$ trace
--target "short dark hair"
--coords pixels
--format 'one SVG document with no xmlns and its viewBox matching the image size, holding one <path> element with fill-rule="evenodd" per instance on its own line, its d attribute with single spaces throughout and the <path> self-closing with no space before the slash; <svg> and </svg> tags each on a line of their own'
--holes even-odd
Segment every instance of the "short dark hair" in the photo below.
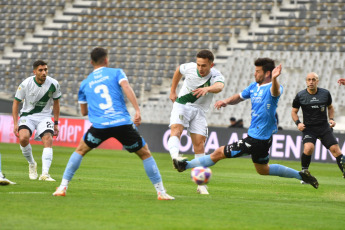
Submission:
<svg viewBox="0 0 345 230">
<path fill-rule="evenodd" d="M 209 50 L 202 50 L 198 52 L 196 56 L 198 58 L 208 59 L 208 60 L 212 62 L 214 61 L 214 57 L 213 53 Z"/>
<path fill-rule="evenodd" d="M 262 66 L 262 68 L 265 74 L 268 71 L 272 72 L 275 67 L 275 65 L 274 60 L 273 60 L 269 58 L 260 58 L 256 59 L 254 64 L 256 65 L 254 66 Z"/>
<path fill-rule="evenodd" d="M 34 62 L 33 65 L 33 69 L 37 69 L 36 68 L 41 65 L 46 65 L 48 64 L 44 61 L 42 60 L 38 60 Z"/>
<path fill-rule="evenodd" d="M 97 47 L 93 49 L 90 55 L 91 56 L 91 60 L 96 64 L 98 64 L 104 61 L 104 60 L 108 55 L 108 53 L 106 49 L 99 47 Z"/>
</svg>

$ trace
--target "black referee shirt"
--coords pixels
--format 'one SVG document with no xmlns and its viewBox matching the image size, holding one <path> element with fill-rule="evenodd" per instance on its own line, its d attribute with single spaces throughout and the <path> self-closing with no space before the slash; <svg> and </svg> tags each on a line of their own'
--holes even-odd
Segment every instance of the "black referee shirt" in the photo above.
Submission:
<svg viewBox="0 0 345 230">
<path fill-rule="evenodd" d="M 321 88 L 317 88 L 317 94 L 311 94 L 305 89 L 297 93 L 295 99 L 293 100 L 292 107 L 297 109 L 302 108 L 303 116 L 303 123 L 307 126 L 313 126 L 328 123 L 327 112 L 327 107 L 332 104 L 332 98 L 330 93 L 328 90 Z"/>
</svg>

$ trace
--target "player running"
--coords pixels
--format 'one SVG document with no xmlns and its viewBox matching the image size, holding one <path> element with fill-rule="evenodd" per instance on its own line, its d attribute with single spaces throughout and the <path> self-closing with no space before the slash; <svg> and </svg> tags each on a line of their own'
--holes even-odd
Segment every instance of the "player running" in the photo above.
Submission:
<svg viewBox="0 0 345 230">
<path fill-rule="evenodd" d="M 60 111 L 60 106 L 59 99 L 61 96 L 60 85 L 56 80 L 48 76 L 48 67 L 47 63 L 41 60 L 33 62 L 33 72 L 35 76 L 27 77 L 19 86 L 16 92 L 14 101 L 13 102 L 12 113 L 14 125 L 14 133 L 19 139 L 20 147 L 24 156 L 27 160 L 29 164 L 29 179 L 34 180 L 38 179 L 37 168 L 37 164 L 33 157 L 32 150 L 29 140 L 35 130 L 35 140 L 42 140 L 43 146 L 44 146 L 42 156 L 42 173 L 39 178 L 39 180 L 46 181 L 55 181 L 49 174 L 49 170 L 52 163 L 53 155 L 53 151 L 52 147 L 53 143 L 53 135 L 57 136 L 59 132 L 58 126 L 58 122 Z M 20 112 L 20 118 L 18 122 L 18 109 L 19 105 L 23 100 L 23 106 Z M 54 122 L 52 121 L 51 116 L 52 111 L 50 106 L 53 106 L 53 110 Z"/>
<path fill-rule="evenodd" d="M 189 161 L 185 159 L 174 159 L 175 166 L 179 172 L 185 171 L 187 169 L 199 166 L 204 166 L 208 167 L 214 165 L 220 160 L 227 158 L 234 158 L 247 155 L 251 155 L 251 157 L 257 172 L 261 175 L 267 175 L 284 177 L 289 178 L 295 178 L 299 180 L 303 180 L 311 184 L 314 188 L 318 188 L 318 183 L 315 177 L 310 174 L 308 170 L 303 170 L 299 172 L 291 168 L 278 164 L 268 164 L 269 160 L 269 150 L 272 144 L 272 134 L 277 133 L 277 123 L 275 115 L 279 99 L 283 91 L 283 87 L 279 85 L 278 78 L 281 72 L 281 64 L 275 68 L 274 60 L 267 58 L 260 58 L 255 61 L 255 82 L 252 83 L 239 94 L 236 94 L 224 100 L 215 102 L 215 108 L 219 109 L 228 105 L 235 105 L 247 99 L 251 99 L 252 107 L 252 115 L 251 124 L 248 130 L 248 137 L 226 146 L 222 146 L 209 155 Z"/>
<path fill-rule="evenodd" d="M 105 49 L 98 47 L 91 52 L 91 60 L 94 70 L 81 84 L 78 96 L 82 115 L 88 115 L 92 125 L 86 133 L 75 151 L 71 156 L 65 170 L 61 184 L 52 195 L 57 196 L 65 196 L 68 185 L 80 165 L 85 154 L 98 146 L 104 141 L 111 137 L 115 138 L 124 146 L 127 151 L 136 153 L 143 162 L 144 168 L 147 175 L 156 189 L 158 196 L 158 200 L 174 200 L 175 198 L 167 194 L 164 187 L 159 170 L 153 157 L 144 139 L 140 135 L 135 126 L 141 125 L 141 116 L 140 111 L 135 94 L 131 87 L 125 74 L 122 69 L 108 68 L 108 55 Z M 124 93 L 133 106 L 136 111 L 133 122 L 127 110 L 123 94 Z"/>
</svg>

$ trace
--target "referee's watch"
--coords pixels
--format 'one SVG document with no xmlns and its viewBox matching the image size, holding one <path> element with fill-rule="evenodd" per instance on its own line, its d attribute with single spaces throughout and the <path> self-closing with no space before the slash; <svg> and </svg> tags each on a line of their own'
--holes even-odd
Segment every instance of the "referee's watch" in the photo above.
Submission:
<svg viewBox="0 0 345 230">
<path fill-rule="evenodd" d="M 58 125 L 58 121 L 54 121 L 54 125 Z"/>
</svg>

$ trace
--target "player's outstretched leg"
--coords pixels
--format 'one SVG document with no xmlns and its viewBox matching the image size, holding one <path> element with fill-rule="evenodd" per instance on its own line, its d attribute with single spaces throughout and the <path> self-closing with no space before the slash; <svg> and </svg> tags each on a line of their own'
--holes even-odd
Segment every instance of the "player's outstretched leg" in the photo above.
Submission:
<svg viewBox="0 0 345 230">
<path fill-rule="evenodd" d="M 283 165 L 277 164 L 272 164 L 270 165 L 269 166 L 269 175 L 273 176 L 277 176 L 287 178 L 295 178 L 299 180 L 302 180 L 309 184 L 311 184 L 314 188 L 318 188 L 318 183 L 315 177 L 312 176 L 309 171 L 305 169 L 299 172 L 297 170 L 287 167 Z"/>
<path fill-rule="evenodd" d="M 199 166 L 209 167 L 214 165 L 216 163 L 211 160 L 211 155 L 205 155 L 205 156 L 194 159 L 190 161 L 186 161 L 188 160 L 184 158 L 178 158 L 173 160 L 174 166 L 179 172 L 182 172 L 186 170 L 186 169 L 193 168 Z"/>
</svg>

